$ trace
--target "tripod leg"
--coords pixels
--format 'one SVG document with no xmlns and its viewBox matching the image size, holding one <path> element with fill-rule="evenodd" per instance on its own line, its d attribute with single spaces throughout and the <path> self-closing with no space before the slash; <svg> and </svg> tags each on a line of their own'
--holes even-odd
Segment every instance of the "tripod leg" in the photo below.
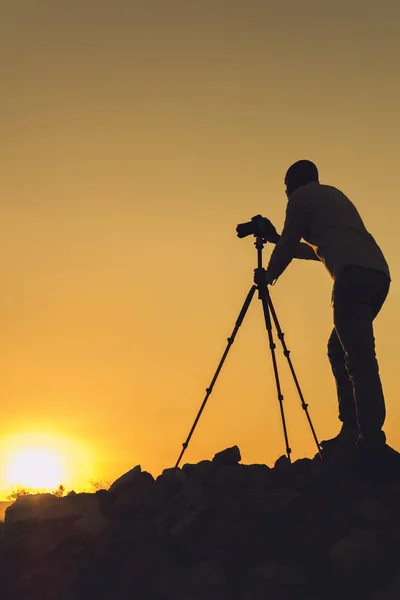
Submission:
<svg viewBox="0 0 400 600">
<path fill-rule="evenodd" d="M 290 356 L 290 350 L 288 350 L 284 337 L 284 333 L 282 332 L 268 289 L 266 295 L 270 312 L 271 312 L 274 323 L 277 331 L 277 335 L 281 343 L 285 357 L 287 358 L 288 364 L 296 386 L 300 399 L 302 407 L 305 412 L 314 440 L 317 446 L 318 452 L 321 458 L 322 458 L 320 445 L 308 411 L 308 404 L 306 403 L 295 372 Z"/>
<path fill-rule="evenodd" d="M 253 297 L 257 288 L 254 284 L 250 290 L 241 309 L 231 336 L 227 339 L 228 343 L 210 385 L 206 390 L 206 395 L 186 440 L 182 445 L 183 447 L 174 468 L 174 473 L 179 465 L 192 436 L 210 395 L 227 356 L 230 349 L 234 341 L 239 328 L 242 323 Z"/>
<path fill-rule="evenodd" d="M 271 352 L 273 367 L 277 390 L 281 416 L 286 449 L 286 451 L 289 461 L 291 461 L 291 449 L 289 445 L 288 435 L 283 405 L 284 398 L 282 394 L 275 352 L 276 346 L 273 339 L 272 326 L 269 307 L 268 296 L 269 294 L 267 286 L 259 286 L 259 297 L 262 301 L 265 323 L 268 335 Z"/>
</svg>

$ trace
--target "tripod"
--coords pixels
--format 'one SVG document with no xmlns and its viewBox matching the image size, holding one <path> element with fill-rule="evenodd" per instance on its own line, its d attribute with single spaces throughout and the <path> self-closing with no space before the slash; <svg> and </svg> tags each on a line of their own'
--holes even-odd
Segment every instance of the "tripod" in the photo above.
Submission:
<svg viewBox="0 0 400 600">
<path fill-rule="evenodd" d="M 212 380 L 208 388 L 206 388 L 206 395 L 186 440 L 182 445 L 182 450 L 174 468 L 174 473 L 179 465 L 186 450 L 213 388 L 238 331 L 243 321 L 255 293 L 258 289 L 258 297 L 262 302 L 265 324 L 268 335 L 278 399 L 287 457 L 291 463 L 291 450 L 289 442 L 285 414 L 283 404 L 284 398 L 282 394 L 280 381 L 276 358 L 276 346 L 273 339 L 271 315 L 277 331 L 277 336 L 281 343 L 284 355 L 287 359 L 292 376 L 304 411 L 320 456 L 322 458 L 320 445 L 315 432 L 308 410 L 308 405 L 305 401 L 290 357 L 290 352 L 287 347 L 284 338 L 270 295 L 267 284 L 263 284 L 252 286 L 246 298 L 238 317 L 231 336 L 227 339 L 228 343 Z M 257 271 L 264 271 L 262 259 L 262 251 L 266 242 L 262 237 L 256 237 L 255 246 L 257 250 Z"/>
</svg>

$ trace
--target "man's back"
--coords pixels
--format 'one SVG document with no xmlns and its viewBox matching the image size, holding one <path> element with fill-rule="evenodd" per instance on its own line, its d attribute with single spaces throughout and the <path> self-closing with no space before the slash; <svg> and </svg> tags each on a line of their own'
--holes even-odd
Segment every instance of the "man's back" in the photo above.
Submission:
<svg viewBox="0 0 400 600">
<path fill-rule="evenodd" d="M 381 271 L 390 277 L 388 265 L 382 252 L 372 236 L 367 230 L 356 208 L 346 195 L 336 188 L 313 182 L 299 188 L 291 197 L 288 203 L 287 224 L 290 228 L 290 221 L 298 219 L 300 215 L 304 225 L 302 236 L 305 241 L 311 245 L 335 280 L 346 265 L 357 265 Z"/>
</svg>

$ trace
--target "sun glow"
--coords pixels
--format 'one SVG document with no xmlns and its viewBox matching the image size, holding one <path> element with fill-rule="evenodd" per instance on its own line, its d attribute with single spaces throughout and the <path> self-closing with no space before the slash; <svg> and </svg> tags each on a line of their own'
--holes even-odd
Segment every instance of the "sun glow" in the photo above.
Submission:
<svg viewBox="0 0 400 600">
<path fill-rule="evenodd" d="M 12 456 L 8 467 L 6 476 L 10 484 L 15 485 L 19 485 L 30 488 L 35 488 L 54 489 L 64 481 L 66 476 L 66 471 L 63 462 L 62 457 L 55 453 L 45 449 L 37 448 L 31 448 L 18 451 Z"/>
<path fill-rule="evenodd" d="M 93 468 L 93 460 L 90 452 L 86 446 L 76 441 L 53 434 L 43 433 L 17 434 L 1 441 L 2 471 L 3 471 L 2 482 L 5 491 L 19 486 L 33 490 L 48 491 L 54 491 L 60 484 L 68 490 L 74 489 L 78 491 L 85 487 L 91 479 L 96 477 Z"/>
</svg>

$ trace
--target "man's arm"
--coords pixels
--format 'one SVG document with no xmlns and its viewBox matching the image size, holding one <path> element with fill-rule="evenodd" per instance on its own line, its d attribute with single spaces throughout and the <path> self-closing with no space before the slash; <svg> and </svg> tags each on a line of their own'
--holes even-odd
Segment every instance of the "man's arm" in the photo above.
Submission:
<svg viewBox="0 0 400 600">
<path fill-rule="evenodd" d="M 310 259 L 311 257 L 310 251 L 316 256 L 311 247 L 301 243 L 300 241 L 303 236 L 305 229 L 310 217 L 310 207 L 299 194 L 295 194 L 295 196 L 288 202 L 284 227 L 281 235 L 271 256 L 267 271 L 267 278 L 270 283 L 276 281 L 295 257 Z M 307 246 L 307 251 L 303 247 Z"/>
<path fill-rule="evenodd" d="M 304 242 L 300 242 L 295 254 L 293 258 L 309 260 L 321 261 L 317 255 L 312 246 Z M 281 236 L 277 234 L 272 243 L 277 244 Z M 268 240 L 271 241 L 273 240 Z"/>
</svg>

